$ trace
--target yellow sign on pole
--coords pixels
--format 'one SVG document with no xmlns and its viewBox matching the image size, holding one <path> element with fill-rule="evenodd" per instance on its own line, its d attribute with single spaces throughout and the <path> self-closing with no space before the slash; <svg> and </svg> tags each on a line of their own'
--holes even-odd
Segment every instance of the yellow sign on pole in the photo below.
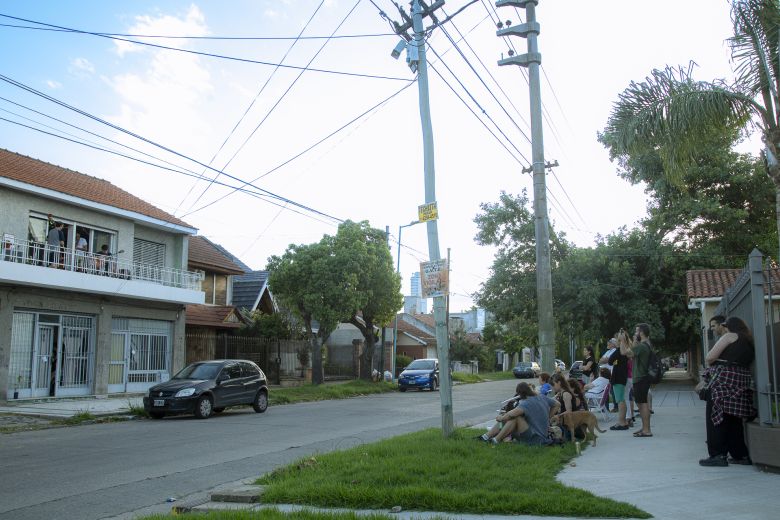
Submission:
<svg viewBox="0 0 780 520">
<path fill-rule="evenodd" d="M 425 222 L 438 219 L 438 211 L 436 202 L 429 203 L 418 206 L 418 222 Z"/>
<path fill-rule="evenodd" d="M 429 298 L 442 296 L 446 296 L 449 292 L 449 276 L 448 263 L 446 259 L 441 259 L 433 261 L 425 262 L 420 264 L 422 298 Z"/>
</svg>

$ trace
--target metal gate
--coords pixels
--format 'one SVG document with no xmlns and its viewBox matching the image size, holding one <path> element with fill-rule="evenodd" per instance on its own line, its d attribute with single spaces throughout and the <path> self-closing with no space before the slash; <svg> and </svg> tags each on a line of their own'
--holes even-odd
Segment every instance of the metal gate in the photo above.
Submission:
<svg viewBox="0 0 780 520">
<path fill-rule="evenodd" d="M 145 392 L 150 386 L 170 378 L 170 362 L 172 350 L 172 337 L 173 323 L 165 321 L 125 318 L 113 318 L 112 323 L 111 355 L 109 365 L 109 393 L 136 392 Z"/>
<path fill-rule="evenodd" d="M 93 317 L 37 312 L 14 312 L 13 317 L 9 371 L 9 395 L 16 395 L 20 398 L 33 397 L 88 395 L 91 390 L 94 367 L 94 321 Z"/>
</svg>

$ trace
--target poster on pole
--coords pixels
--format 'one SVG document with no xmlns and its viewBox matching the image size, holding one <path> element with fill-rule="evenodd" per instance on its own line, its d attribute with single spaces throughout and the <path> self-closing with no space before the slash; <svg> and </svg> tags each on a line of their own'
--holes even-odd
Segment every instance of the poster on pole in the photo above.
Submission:
<svg viewBox="0 0 780 520">
<path fill-rule="evenodd" d="M 429 203 L 418 206 L 418 221 L 422 223 L 425 222 L 438 219 L 438 211 L 436 202 Z"/>
<path fill-rule="evenodd" d="M 428 298 L 446 296 L 449 292 L 449 272 L 446 258 L 433 261 L 425 262 L 420 263 L 421 283 L 422 298 Z"/>
</svg>

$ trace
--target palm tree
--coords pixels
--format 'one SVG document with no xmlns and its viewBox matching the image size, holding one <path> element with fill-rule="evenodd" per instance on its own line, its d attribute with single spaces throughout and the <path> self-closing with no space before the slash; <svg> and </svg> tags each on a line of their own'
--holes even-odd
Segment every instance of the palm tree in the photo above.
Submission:
<svg viewBox="0 0 780 520">
<path fill-rule="evenodd" d="M 632 82 L 620 96 L 614 107 L 601 140 L 610 147 L 613 156 L 627 156 L 653 149 L 659 153 L 667 176 L 674 181 L 690 165 L 708 135 L 725 127 L 760 131 L 764 145 L 763 156 L 767 173 L 775 185 L 778 235 L 780 236 L 780 101 L 780 66 L 778 51 L 780 43 L 780 0 L 732 0 L 731 13 L 735 34 L 729 40 L 736 79 L 731 85 L 719 80 L 707 82 L 693 81 L 692 66 L 655 70 L 641 83 Z"/>
</svg>

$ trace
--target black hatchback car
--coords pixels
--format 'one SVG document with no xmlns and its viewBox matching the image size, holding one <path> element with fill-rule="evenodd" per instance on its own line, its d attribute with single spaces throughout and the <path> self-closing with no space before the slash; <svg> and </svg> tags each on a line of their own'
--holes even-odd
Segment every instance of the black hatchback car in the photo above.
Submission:
<svg viewBox="0 0 780 520">
<path fill-rule="evenodd" d="M 216 360 L 197 362 L 189 365 L 175 375 L 168 381 L 151 387 L 147 396 L 143 398 L 144 408 L 152 418 L 159 419 L 167 415 L 192 413 L 199 419 L 209 418 L 213 413 L 221 413 L 227 406 L 242 405 L 251 405 L 256 412 L 261 413 L 266 411 L 268 404 L 268 389 L 266 376 L 255 363 L 245 360 Z"/>
</svg>

